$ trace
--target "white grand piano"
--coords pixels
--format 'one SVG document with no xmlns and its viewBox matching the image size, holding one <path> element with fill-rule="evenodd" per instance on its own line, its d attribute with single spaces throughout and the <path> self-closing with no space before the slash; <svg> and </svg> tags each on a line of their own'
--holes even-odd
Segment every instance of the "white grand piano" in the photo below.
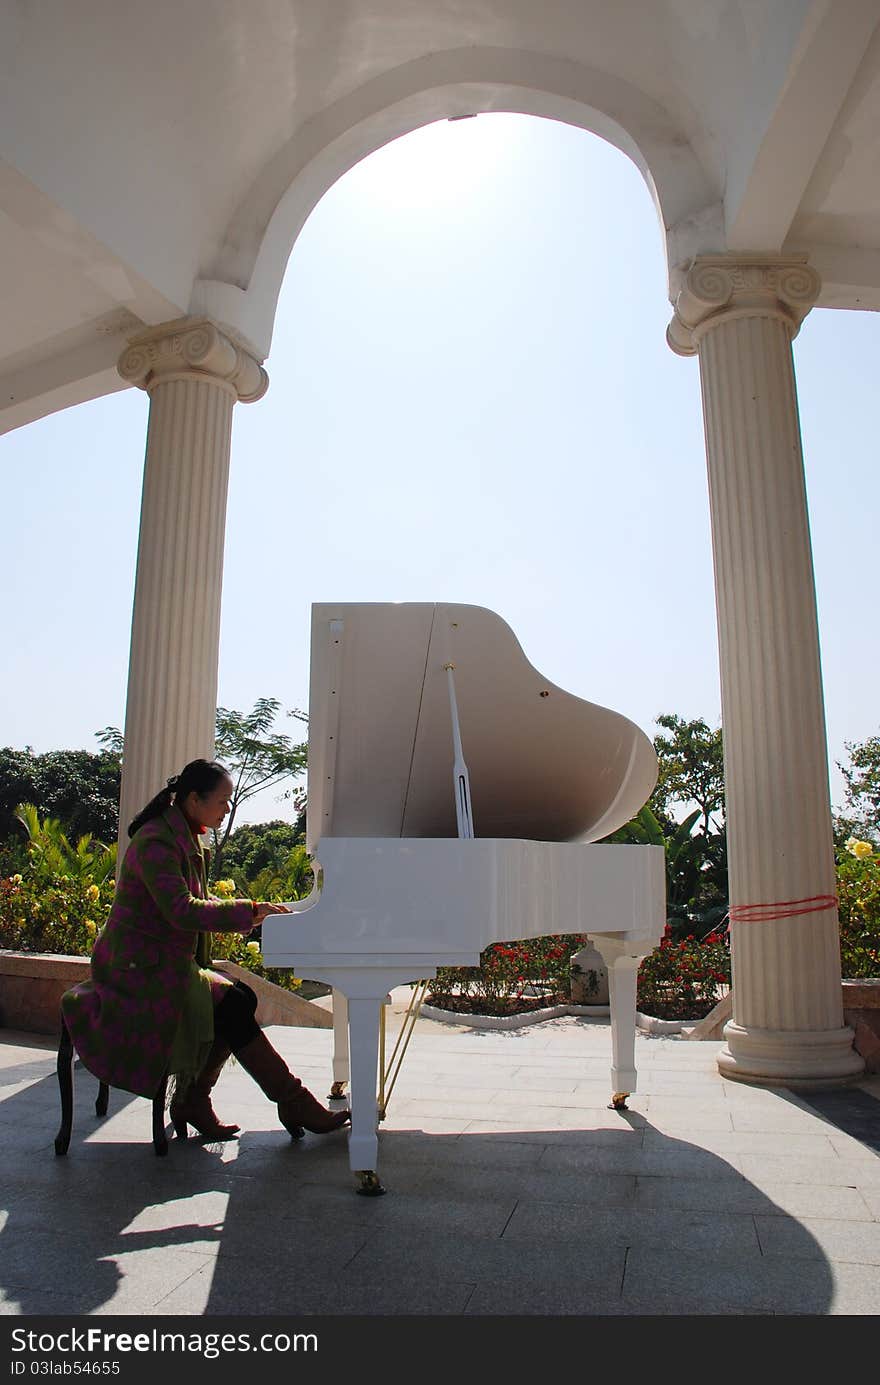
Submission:
<svg viewBox="0 0 880 1385">
<path fill-rule="evenodd" d="M 636 981 L 639 960 L 656 946 L 666 921 L 663 848 L 637 845 L 590 845 L 628 821 L 645 803 L 656 780 L 656 760 L 650 740 L 627 718 L 573 696 L 551 683 L 529 664 L 509 626 L 488 609 L 463 604 L 339 604 L 312 607 L 308 780 L 308 846 L 315 868 L 315 890 L 288 915 L 269 916 L 262 926 L 263 961 L 333 986 L 335 1019 L 334 1094 L 350 1081 L 350 1164 L 364 1193 L 378 1194 L 377 1082 L 381 1009 L 392 987 L 435 976 L 437 967 L 475 965 L 490 942 L 565 933 L 588 933 L 609 968 L 613 1103 L 619 1107 L 634 1088 Z"/>
</svg>

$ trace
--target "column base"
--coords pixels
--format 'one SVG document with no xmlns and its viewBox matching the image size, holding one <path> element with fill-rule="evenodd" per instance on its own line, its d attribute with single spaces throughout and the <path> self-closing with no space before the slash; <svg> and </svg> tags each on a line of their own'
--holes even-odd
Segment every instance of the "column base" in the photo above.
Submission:
<svg viewBox="0 0 880 1385">
<path fill-rule="evenodd" d="M 765 1085 L 780 1085 L 802 1089 L 818 1089 L 846 1085 L 862 1076 L 865 1069 L 864 1060 L 852 1047 L 854 1032 L 848 1027 L 824 1031 L 793 1031 L 747 1028 L 729 1021 L 722 1032 L 728 1046 L 718 1054 L 717 1063 L 721 1075 L 732 1080 Z"/>
</svg>

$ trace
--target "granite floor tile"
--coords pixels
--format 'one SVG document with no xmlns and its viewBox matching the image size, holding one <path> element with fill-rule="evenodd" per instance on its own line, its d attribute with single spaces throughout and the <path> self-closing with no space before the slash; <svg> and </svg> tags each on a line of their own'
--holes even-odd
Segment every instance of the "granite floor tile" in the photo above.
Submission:
<svg viewBox="0 0 880 1385">
<path fill-rule="evenodd" d="M 536 1142 L 549 1145 L 559 1143 L 601 1143 L 609 1139 L 626 1138 L 641 1142 L 642 1126 L 632 1123 L 615 1113 L 606 1125 L 601 1124 L 601 1113 L 591 1112 L 589 1122 L 585 1121 L 583 1126 L 551 1129 L 546 1122 L 517 1122 L 515 1126 L 510 1121 L 469 1120 L 463 1132 L 463 1139 L 478 1134 L 518 1142 Z"/>
<path fill-rule="evenodd" d="M 542 1316 L 546 1317 L 565 1316 L 630 1316 L 633 1310 L 625 1303 L 620 1294 L 609 1294 L 578 1284 L 534 1285 L 525 1290 L 520 1282 L 490 1281 L 477 1283 L 465 1309 L 466 1316 Z"/>
<path fill-rule="evenodd" d="M 734 1119 L 729 1109 L 722 1106 L 701 1106 L 699 1102 L 695 1102 L 688 1108 L 678 1108 L 671 1110 L 662 1104 L 663 1098 L 656 1098 L 647 1114 L 648 1124 L 659 1132 L 673 1135 L 678 1138 L 687 1138 L 688 1132 L 712 1131 L 717 1132 L 728 1132 L 735 1128 Z"/>
<path fill-rule="evenodd" d="M 807 1134 L 735 1130 L 726 1132 L 699 1131 L 692 1133 L 689 1144 L 724 1158 L 746 1154 L 790 1155 L 812 1157 L 834 1157 L 833 1143 L 823 1134 L 811 1133 Z M 670 1137 L 655 1130 L 645 1130 L 643 1143 L 646 1150 L 658 1149 L 668 1147 Z"/>
<path fill-rule="evenodd" d="M 590 1246 L 597 1254 L 604 1254 L 603 1246 L 652 1246 L 674 1252 L 702 1252 L 739 1254 L 746 1258 L 760 1258 L 761 1250 L 752 1214 L 636 1209 L 630 1205 L 614 1208 L 595 1205 L 569 1205 L 531 1200 L 518 1204 L 504 1232 L 504 1239 L 579 1241 Z"/>
<path fill-rule="evenodd" d="M 415 1129 L 427 1136 L 458 1138 L 468 1127 L 470 1121 L 467 1116 L 449 1117 L 420 1110 L 413 1110 L 402 1105 L 388 1115 L 380 1130 L 380 1149 L 382 1136 L 393 1131 L 409 1131 Z"/>
<path fill-rule="evenodd" d="M 396 1178 L 383 1170 L 381 1176 L 389 1195 L 381 1198 L 356 1197 L 353 1186 L 334 1184 L 306 1186 L 287 1217 L 276 1222 L 277 1236 L 295 1238 L 297 1226 L 305 1237 L 310 1226 L 327 1227 L 327 1240 L 333 1244 L 344 1231 L 353 1238 L 370 1236 L 380 1230 L 419 1235 L 441 1224 L 448 1232 L 490 1239 L 500 1237 L 516 1204 L 515 1195 L 500 1194 L 495 1200 L 477 1197 L 462 1186 L 454 1187 L 452 1197 L 442 1184 L 435 1185 L 428 1174 L 420 1179 L 409 1178 L 401 1171 Z"/>
<path fill-rule="evenodd" d="M 234 1276 L 226 1277 L 221 1266 L 207 1267 L 178 1286 L 163 1299 L 158 1310 L 165 1314 L 224 1316 L 245 1313 L 249 1315 L 279 1317 L 295 1320 L 305 1315 L 441 1315 L 457 1316 L 463 1314 L 475 1286 L 460 1279 L 439 1280 L 430 1276 L 409 1274 L 405 1281 L 370 1282 L 339 1277 L 307 1276 L 298 1282 L 262 1281 L 247 1289 Z"/>
<path fill-rule="evenodd" d="M 555 1200 L 573 1207 L 605 1205 L 616 1207 L 632 1202 L 636 1182 L 632 1175 L 585 1170 L 559 1170 L 526 1166 L 511 1169 L 461 1166 L 454 1170 L 442 1171 L 436 1168 L 398 1166 L 390 1162 L 383 1169 L 383 1174 L 401 1200 L 405 1193 L 417 1206 L 408 1215 L 419 1216 L 419 1203 L 431 1204 L 436 1198 L 477 1205 L 475 1227 L 482 1219 L 481 1209 L 490 1206 L 507 1207 L 508 1214 L 517 1203 L 534 1200 L 544 1201 Z"/>
<path fill-rule="evenodd" d="M 498 1139 L 491 1135 L 463 1134 L 447 1140 L 441 1140 L 421 1131 L 404 1128 L 391 1131 L 383 1130 L 380 1147 L 383 1166 L 391 1167 L 401 1162 L 408 1166 L 430 1167 L 442 1170 L 456 1170 L 463 1167 L 478 1167 L 492 1170 L 537 1165 L 541 1158 L 544 1146 L 541 1142 Z"/>
<path fill-rule="evenodd" d="M 87 1294 L 78 1294 L 67 1283 L 44 1289 L 29 1287 L 17 1289 L 0 1287 L 0 1316 L 87 1316 L 92 1310 L 93 1299 Z"/>
<path fill-rule="evenodd" d="M 765 1313 L 800 1313 L 825 1314 L 830 1310 L 834 1294 L 834 1283 L 830 1268 L 825 1262 L 747 1259 L 737 1256 L 704 1254 L 697 1257 L 672 1260 L 663 1251 L 650 1248 L 634 1248 L 628 1252 L 623 1290 L 623 1300 L 649 1298 L 673 1311 L 712 1304 Z"/>
<path fill-rule="evenodd" d="M 795 1222 L 787 1218 L 759 1216 L 755 1220 L 762 1251 L 765 1256 L 780 1256 L 790 1258 L 824 1259 L 862 1265 L 880 1266 L 880 1222 L 864 1223 L 804 1217 Z M 880 1299 L 875 1309 L 880 1313 Z M 809 1232 L 809 1236 L 804 1238 L 803 1231 Z"/>
<path fill-rule="evenodd" d="M 456 1277 L 477 1284 L 488 1280 L 518 1282 L 528 1289 L 535 1285 L 569 1285 L 576 1283 L 614 1295 L 619 1292 L 626 1254 L 624 1246 L 608 1246 L 601 1256 L 594 1255 L 589 1244 L 544 1240 L 533 1242 L 503 1238 L 490 1239 L 451 1234 L 445 1228 L 436 1227 L 407 1242 L 392 1234 L 379 1232 L 371 1238 L 346 1269 L 346 1276 L 386 1283 L 391 1275 L 403 1280 L 409 1277 L 435 1277 L 441 1281 Z"/>
<path fill-rule="evenodd" d="M 807 1217 L 821 1213 L 824 1217 L 858 1222 L 867 1220 L 868 1209 L 858 1190 L 851 1188 L 801 1184 L 794 1185 L 776 1184 L 758 1188 L 745 1179 L 699 1180 L 686 1181 L 673 1177 L 654 1178 L 638 1177 L 635 1198 L 636 1207 L 670 1208 L 674 1207 L 723 1212 L 751 1212 L 756 1214 Z"/>
<path fill-rule="evenodd" d="M 506 1117 L 520 1113 L 535 1113 L 546 1107 L 561 1107 L 582 1109 L 588 1105 L 599 1105 L 600 1093 L 598 1089 L 593 1089 L 594 1100 L 589 1104 L 575 1092 L 575 1083 L 568 1088 L 542 1089 L 531 1090 L 526 1088 L 519 1089 L 512 1085 L 505 1088 L 496 1088 L 485 1104 L 486 1113 L 497 1113 Z"/>
<path fill-rule="evenodd" d="M 666 1116 L 684 1119 L 689 1118 L 696 1112 L 727 1116 L 729 1112 L 729 1105 L 721 1094 L 699 1092 L 687 1095 L 663 1093 L 652 1093 L 641 1098 L 646 1104 L 649 1113 L 661 1112 Z"/>
<path fill-rule="evenodd" d="M 853 1161 L 839 1157 L 821 1158 L 788 1157 L 745 1153 L 740 1156 L 744 1174 L 757 1185 L 763 1186 L 769 1183 L 804 1183 L 828 1186 L 880 1188 L 880 1159 Z"/>
<path fill-rule="evenodd" d="M 594 1146 L 557 1145 L 545 1147 L 540 1160 L 540 1169 L 579 1169 L 583 1171 L 625 1173 L 640 1175 L 714 1179 L 742 1176 L 740 1155 L 721 1156 L 667 1140 L 664 1146 L 642 1147 L 633 1142 L 622 1142 L 610 1149 Z"/>
<path fill-rule="evenodd" d="M 733 1128 L 739 1131 L 758 1131 L 764 1133 L 789 1133 L 823 1135 L 829 1136 L 837 1132 L 834 1127 L 817 1115 L 788 1105 L 760 1107 L 745 1103 L 729 1103 Z"/>
<path fill-rule="evenodd" d="M 114 1250 L 94 1259 L 89 1252 L 78 1254 L 76 1274 L 67 1277 L 59 1276 L 58 1267 L 66 1253 L 66 1240 L 50 1245 L 50 1240 L 33 1236 L 30 1257 L 17 1246 L 4 1247 L 3 1262 L 0 1278 L 5 1293 L 21 1302 L 23 1314 L 37 1311 L 30 1306 L 31 1289 L 43 1300 L 50 1290 L 56 1304 L 54 1313 L 148 1312 L 173 1288 L 210 1262 L 210 1258 L 169 1245 L 152 1245 L 131 1251 Z"/>
<path fill-rule="evenodd" d="M 880 1189 L 870 1188 L 860 1189 L 861 1195 L 874 1219 L 880 1222 Z"/>
<path fill-rule="evenodd" d="M 872 1147 L 851 1136 L 832 1130 L 828 1137 L 830 1145 L 840 1158 L 847 1160 L 864 1160 L 869 1162 L 880 1163 L 880 1154 Z"/>
</svg>

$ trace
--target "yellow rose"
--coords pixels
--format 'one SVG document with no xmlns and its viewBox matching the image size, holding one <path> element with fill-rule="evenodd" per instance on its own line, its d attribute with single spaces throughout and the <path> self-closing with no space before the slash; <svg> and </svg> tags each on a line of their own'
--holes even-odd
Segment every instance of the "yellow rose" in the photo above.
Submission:
<svg viewBox="0 0 880 1385">
<path fill-rule="evenodd" d="M 96 925 L 92 920 L 86 919 L 84 921 L 87 932 L 91 935 L 95 935 L 97 930 Z"/>
<path fill-rule="evenodd" d="M 845 844 L 846 850 L 860 861 L 865 859 L 873 854 L 873 848 L 870 842 L 850 837 Z"/>
<path fill-rule="evenodd" d="M 99 887 L 94 884 L 90 884 L 86 890 L 86 894 L 89 900 L 93 902 L 99 898 L 100 892 Z"/>
<path fill-rule="evenodd" d="M 249 941 L 246 945 L 247 949 L 255 953 L 255 954 L 259 954 L 260 949 L 259 944 L 255 941 Z"/>
<path fill-rule="evenodd" d="M 233 896 L 235 892 L 235 882 L 232 880 L 219 880 L 214 883 L 213 889 L 215 894 L 221 897 L 227 898 Z"/>
<path fill-rule="evenodd" d="M 22 875 L 19 873 L 15 873 L 11 878 L 12 884 L 16 886 L 22 884 Z"/>
</svg>

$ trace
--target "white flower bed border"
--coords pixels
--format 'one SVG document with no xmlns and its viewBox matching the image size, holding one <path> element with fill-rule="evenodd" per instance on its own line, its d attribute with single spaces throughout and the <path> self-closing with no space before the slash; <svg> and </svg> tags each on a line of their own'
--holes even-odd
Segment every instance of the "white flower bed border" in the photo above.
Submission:
<svg viewBox="0 0 880 1385">
<path fill-rule="evenodd" d="M 424 1004 L 420 1011 L 421 1017 L 445 1023 L 473 1028 L 497 1030 L 514 1030 L 562 1016 L 573 1015 L 585 1018 L 602 1018 L 610 1016 L 610 1007 L 606 1005 L 589 1005 L 559 1004 L 519 1015 L 497 1016 L 459 1013 Z M 664 1020 L 636 1012 L 636 1024 L 638 1029 L 649 1034 L 679 1034 L 697 1024 L 699 1020 Z"/>
</svg>

